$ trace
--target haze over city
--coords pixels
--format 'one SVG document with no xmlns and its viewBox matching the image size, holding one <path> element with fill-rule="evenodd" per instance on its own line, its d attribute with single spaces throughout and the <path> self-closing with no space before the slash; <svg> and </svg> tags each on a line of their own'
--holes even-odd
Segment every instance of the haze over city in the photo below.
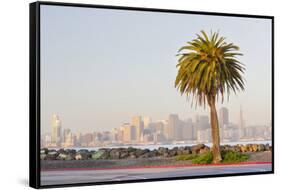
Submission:
<svg viewBox="0 0 281 190">
<path fill-rule="evenodd" d="M 54 114 L 52 118 L 51 134 L 43 134 L 41 140 L 41 147 L 54 147 L 58 148 L 77 147 L 99 147 L 110 146 L 155 145 L 169 144 L 170 145 L 176 144 L 209 143 L 211 142 L 211 127 L 210 120 L 208 115 L 198 115 L 194 118 L 183 119 L 179 118 L 178 114 L 169 114 L 168 118 L 156 121 L 152 120 L 152 118 L 148 116 L 134 116 L 128 121 L 119 126 L 107 131 L 98 131 L 90 129 L 91 130 L 85 133 L 71 131 L 71 129 L 62 127 L 62 121 L 58 115 Z M 218 113 L 220 136 L 221 142 L 226 143 L 234 142 L 236 143 L 260 141 L 266 141 L 271 140 L 272 129 L 271 124 L 265 125 L 247 125 L 244 117 L 242 107 L 240 111 L 239 123 L 234 123 L 229 120 L 229 111 L 226 107 L 222 107 Z"/>
<path fill-rule="evenodd" d="M 218 109 L 225 105 L 229 110 L 229 121 L 239 123 L 239 113 L 241 104 L 244 111 L 244 117 L 248 125 L 269 125 L 271 116 L 271 57 L 270 20 L 257 19 L 222 17 L 198 15 L 185 15 L 175 14 L 167 16 L 166 13 L 134 12 L 127 11 L 126 13 L 116 10 L 105 10 L 77 8 L 60 7 L 60 12 L 55 6 L 46 8 L 42 6 L 41 47 L 41 125 L 42 133 L 50 132 L 53 114 L 58 114 L 62 121 L 62 126 L 77 132 L 104 131 L 119 127 L 126 121 L 130 121 L 132 116 L 138 115 L 149 116 L 155 121 L 165 119 L 172 113 L 177 113 L 181 119 L 193 118 L 196 114 L 203 115 L 209 115 L 209 110 L 201 107 L 192 107 L 185 97 L 180 95 L 174 87 L 174 82 L 176 74 L 177 50 L 188 41 L 194 38 L 196 33 L 203 29 L 207 31 L 220 31 L 221 35 L 226 36 L 228 41 L 239 45 L 244 56 L 238 58 L 245 64 L 245 91 L 230 95 L 230 102 L 218 103 Z"/>
</svg>

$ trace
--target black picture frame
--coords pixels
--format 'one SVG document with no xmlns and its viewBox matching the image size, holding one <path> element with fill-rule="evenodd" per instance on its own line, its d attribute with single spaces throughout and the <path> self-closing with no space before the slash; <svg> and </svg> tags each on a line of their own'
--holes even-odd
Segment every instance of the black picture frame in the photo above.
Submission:
<svg viewBox="0 0 281 190">
<path fill-rule="evenodd" d="M 274 174 L 274 149 L 275 151 L 274 142 L 274 16 L 254 15 L 244 14 L 224 13 L 212 12 L 192 11 L 182 10 L 160 9 L 153 8 L 131 7 L 120 6 L 98 5 L 74 3 L 48 2 L 41 1 L 39 2 L 30 3 L 29 8 L 29 22 L 30 54 L 30 82 L 29 80 L 30 90 L 29 92 L 30 96 L 29 100 L 30 102 L 29 122 L 30 124 L 29 129 L 30 133 L 29 142 L 29 185 L 34 188 L 47 188 L 60 187 L 83 186 L 91 185 L 114 184 L 159 181 L 176 180 L 201 178 L 223 177 L 266 174 Z M 52 185 L 46 185 L 42 186 L 40 183 L 40 5 L 51 5 L 73 7 L 98 8 L 123 10 L 142 11 L 154 12 L 175 13 L 203 15 L 211 15 L 233 17 L 258 18 L 267 19 L 271 20 L 272 42 L 271 40 L 272 48 L 271 60 L 272 68 L 271 72 L 272 74 L 272 103 L 271 101 L 272 110 L 272 171 L 263 171 L 255 173 L 251 172 L 245 173 L 224 174 L 199 176 L 162 178 L 119 181 L 103 182 L 80 183 L 76 184 Z"/>
</svg>

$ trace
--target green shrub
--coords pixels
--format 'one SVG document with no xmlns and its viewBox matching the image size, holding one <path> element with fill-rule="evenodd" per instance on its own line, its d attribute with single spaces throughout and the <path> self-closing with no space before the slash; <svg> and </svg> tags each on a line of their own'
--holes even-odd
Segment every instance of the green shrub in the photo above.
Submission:
<svg viewBox="0 0 281 190">
<path fill-rule="evenodd" d="M 222 151 L 221 154 L 222 158 L 222 162 L 225 163 L 234 163 L 246 161 L 249 157 L 248 155 L 238 152 L 232 151 Z"/>
<path fill-rule="evenodd" d="M 193 159 L 192 158 L 192 163 L 195 164 L 208 164 L 212 163 L 213 157 L 212 153 L 210 152 L 211 151 L 207 152 L 203 154 L 199 155 Z"/>
<path fill-rule="evenodd" d="M 192 163 L 195 164 L 211 164 L 213 159 L 213 156 L 211 151 L 209 151 L 203 154 L 195 154 L 183 155 L 179 155 L 175 157 L 175 160 L 180 161 L 192 160 Z M 239 153 L 241 152 L 229 151 L 221 151 L 222 161 L 222 163 L 233 163 L 242 162 L 246 161 L 249 157 L 247 154 Z"/>
<path fill-rule="evenodd" d="M 192 160 L 193 159 L 197 157 L 198 157 L 198 155 L 192 154 L 186 155 L 188 154 L 184 154 L 182 155 L 177 155 L 175 158 L 175 160 L 180 161 Z"/>
</svg>

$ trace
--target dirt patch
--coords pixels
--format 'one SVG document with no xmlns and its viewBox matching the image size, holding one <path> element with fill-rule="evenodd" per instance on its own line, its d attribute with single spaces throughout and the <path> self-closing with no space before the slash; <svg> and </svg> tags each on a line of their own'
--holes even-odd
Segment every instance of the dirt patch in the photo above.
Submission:
<svg viewBox="0 0 281 190">
<path fill-rule="evenodd" d="M 123 159 L 111 160 L 107 159 L 93 160 L 41 160 L 41 169 L 52 169 L 75 168 L 91 168 L 95 169 L 104 168 L 108 168 L 129 167 L 136 167 L 159 166 L 167 166 L 167 165 L 171 166 L 190 165 L 192 164 L 191 160 L 182 161 L 178 161 L 173 158 L 138 158 L 136 159 Z M 272 160 L 272 152 L 270 151 L 266 151 L 262 152 L 248 152 L 249 158 L 246 162 L 271 162 Z"/>
<path fill-rule="evenodd" d="M 249 156 L 249 160 L 248 158 L 247 162 L 272 162 L 272 152 L 270 151 L 266 151 L 262 152 L 253 152 L 247 153 Z"/>
<path fill-rule="evenodd" d="M 162 158 L 142 158 L 142 159 L 112 160 L 67 160 L 41 160 L 41 169 L 51 169 L 72 168 L 106 168 L 127 167 L 139 167 L 152 166 L 173 165 L 182 165 L 191 164 L 191 161 L 176 161 L 175 159 L 171 158 L 164 159 Z"/>
</svg>

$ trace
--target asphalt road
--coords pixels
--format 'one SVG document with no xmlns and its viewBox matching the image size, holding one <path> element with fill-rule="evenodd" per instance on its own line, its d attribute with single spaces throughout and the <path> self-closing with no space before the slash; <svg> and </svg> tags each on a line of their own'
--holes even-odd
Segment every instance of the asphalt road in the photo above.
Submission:
<svg viewBox="0 0 281 190">
<path fill-rule="evenodd" d="M 41 185 L 55 185 L 64 184 L 83 183 L 92 182 L 111 181 L 134 180 L 144 179 L 163 178 L 173 177 L 188 176 L 208 175 L 221 174 L 227 174 L 253 172 L 257 172 L 272 171 L 272 164 L 252 164 L 250 165 L 235 165 L 213 166 L 199 166 L 189 167 L 167 168 L 148 168 L 126 169 L 98 170 L 84 170 L 50 171 L 41 171 Z"/>
</svg>

